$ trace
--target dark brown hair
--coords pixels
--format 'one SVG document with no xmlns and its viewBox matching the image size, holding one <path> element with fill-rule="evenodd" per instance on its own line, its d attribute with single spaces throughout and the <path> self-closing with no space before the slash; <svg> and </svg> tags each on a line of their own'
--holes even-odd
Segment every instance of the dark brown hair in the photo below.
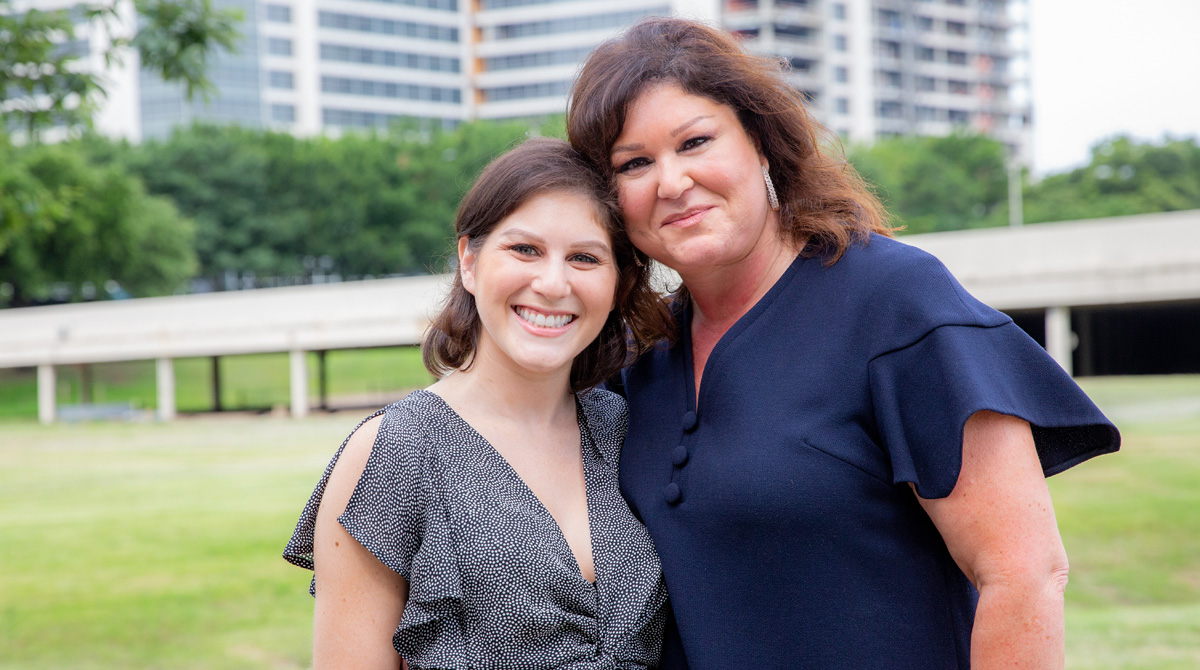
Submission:
<svg viewBox="0 0 1200 670">
<path fill-rule="evenodd" d="M 566 192 L 583 195 L 594 202 L 598 220 L 610 235 L 618 274 L 615 308 L 609 315 L 598 337 L 575 358 L 570 375 L 571 391 L 585 390 L 616 374 L 631 359 L 670 334 L 670 316 L 660 296 L 649 286 L 649 266 L 636 251 L 625 233 L 617 206 L 607 187 L 604 176 L 561 139 L 537 138 L 526 141 L 487 165 L 458 207 L 455 224 L 456 238 L 467 237 L 471 249 L 478 250 L 493 230 L 520 206 L 537 195 Z M 424 366 L 437 377 L 470 365 L 478 345 L 480 322 L 473 295 L 466 290 L 457 271 L 446 304 L 427 330 L 422 349 Z"/>
<path fill-rule="evenodd" d="M 870 232 L 892 235 L 885 210 L 842 155 L 827 156 L 819 140 L 835 137 L 809 115 L 801 94 L 786 81 L 781 61 L 749 54 L 732 34 L 696 22 L 675 18 L 650 18 L 640 22 L 621 35 L 602 44 L 587 58 L 568 100 L 567 127 L 569 143 L 601 169 L 610 181 L 614 174 L 609 152 L 622 131 L 629 105 L 647 88 L 660 84 L 676 84 L 687 92 L 731 107 L 767 159 L 780 202 L 779 218 L 781 235 L 808 254 L 825 256 L 832 265 L 853 241 L 866 239 Z"/>
</svg>

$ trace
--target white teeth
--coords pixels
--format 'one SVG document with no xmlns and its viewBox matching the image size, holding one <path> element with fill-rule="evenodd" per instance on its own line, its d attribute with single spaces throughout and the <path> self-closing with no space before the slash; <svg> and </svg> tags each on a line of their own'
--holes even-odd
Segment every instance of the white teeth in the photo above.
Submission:
<svg viewBox="0 0 1200 670">
<path fill-rule="evenodd" d="M 548 328 L 557 328 L 562 327 L 574 320 L 575 316 L 570 314 L 556 315 L 548 315 L 537 312 L 519 306 L 515 310 L 521 319 L 537 327 Z"/>
</svg>

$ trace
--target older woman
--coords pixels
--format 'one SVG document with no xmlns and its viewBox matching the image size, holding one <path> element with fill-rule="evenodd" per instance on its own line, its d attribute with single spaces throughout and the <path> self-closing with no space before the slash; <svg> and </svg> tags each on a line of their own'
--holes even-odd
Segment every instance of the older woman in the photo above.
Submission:
<svg viewBox="0 0 1200 670">
<path fill-rule="evenodd" d="M 679 342 L 646 355 L 622 374 L 631 414 L 621 465 L 621 490 L 651 533 L 661 559 L 673 607 L 662 667 L 725 668 L 1054 668 L 1063 664 L 1063 596 L 1068 566 L 1044 477 L 1119 446 L 1119 433 L 1063 371 L 1007 317 L 974 300 L 930 255 L 891 239 L 881 207 L 845 161 L 822 148 L 820 130 L 775 62 L 749 55 L 726 33 L 684 20 L 655 18 L 593 51 L 572 92 L 567 123 L 570 142 L 607 173 L 617 192 L 629 235 L 641 253 L 678 271 L 683 283 L 675 303 Z"/>
</svg>

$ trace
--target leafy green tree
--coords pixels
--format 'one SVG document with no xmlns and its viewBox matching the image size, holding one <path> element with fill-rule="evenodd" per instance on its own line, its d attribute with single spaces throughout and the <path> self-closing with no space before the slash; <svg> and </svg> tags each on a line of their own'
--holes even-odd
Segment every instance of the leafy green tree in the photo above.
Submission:
<svg viewBox="0 0 1200 670">
<path fill-rule="evenodd" d="M 114 165 L 99 166 L 88 162 L 75 144 L 5 147 L 3 176 L 23 186 L 13 197 L 8 190 L 0 205 L 5 214 L 15 210 L 22 221 L 17 233 L 8 237 L 0 258 L 0 281 L 13 287 L 7 301 L 14 307 L 51 299 L 87 299 L 84 286 L 90 285 L 98 292 L 112 280 L 132 295 L 157 295 L 173 291 L 196 272 L 190 225 L 167 199 L 147 196 L 140 182 Z M 67 294 L 54 297 L 55 286 L 61 286 Z"/>
<path fill-rule="evenodd" d="M 1090 165 L 1064 173 L 1049 176 L 1025 190 L 1025 218 L 1028 223 L 1129 215 L 1200 208 L 1200 146 L 1195 139 L 1166 139 L 1160 144 L 1136 141 L 1128 137 L 1118 136 L 1098 143 L 1093 147 Z"/>
<path fill-rule="evenodd" d="M 0 0 L 0 106 L 5 116 L 31 140 L 36 141 L 41 129 L 55 125 L 89 125 L 98 100 L 105 95 L 102 76 L 78 66 L 79 52 L 69 47 L 78 23 L 89 22 L 94 29 L 107 30 L 112 42 L 105 54 L 106 63 L 120 62 L 128 46 L 137 51 L 143 66 L 159 72 L 165 80 L 183 83 L 189 97 L 212 90 L 206 72 L 209 56 L 218 49 L 234 50 L 238 36 L 236 25 L 241 15 L 233 10 L 214 10 L 210 0 L 135 0 L 141 26 L 133 38 L 120 37 L 117 2 L 107 1 L 74 9 L 14 11 L 11 0 Z"/>
<path fill-rule="evenodd" d="M 228 270 L 266 276 L 303 275 L 307 258 L 328 257 L 333 265 L 328 270 L 347 276 L 427 272 L 437 268 L 450 247 L 454 214 L 458 201 L 488 161 L 526 136 L 529 125 L 476 122 L 445 130 L 402 126 L 383 136 L 349 133 L 339 138 L 297 138 L 288 134 L 231 127 L 199 126 L 175 132 L 169 139 L 116 150 L 117 159 L 143 180 L 151 193 L 168 197 L 196 223 L 196 249 L 203 275 L 216 278 Z"/>
<path fill-rule="evenodd" d="M 875 188 L 887 208 L 909 234 L 982 227 L 1001 224 L 1007 216 L 1007 176 L 1005 148 L 1002 143 L 982 135 L 953 134 L 945 137 L 903 137 L 883 139 L 870 147 L 856 147 L 850 151 L 849 160 Z"/>
</svg>

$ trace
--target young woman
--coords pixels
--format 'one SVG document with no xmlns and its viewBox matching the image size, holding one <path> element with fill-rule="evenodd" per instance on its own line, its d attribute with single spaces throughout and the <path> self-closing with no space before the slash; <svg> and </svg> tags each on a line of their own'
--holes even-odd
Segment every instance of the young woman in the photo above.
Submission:
<svg viewBox="0 0 1200 670">
<path fill-rule="evenodd" d="M 626 421 L 624 400 L 608 391 L 589 389 L 616 372 L 628 358 L 665 333 L 668 314 L 648 285 L 646 267 L 637 261 L 599 174 L 561 140 L 532 139 L 490 164 L 461 203 L 456 221 L 459 267 L 447 304 L 433 323 L 424 346 L 425 365 L 442 379 L 367 418 L 337 451 L 304 511 L 284 558 L 315 571 L 311 592 L 315 595 L 314 668 L 396 669 L 401 655 L 411 668 L 640 668 L 657 666 L 667 598 L 658 560 L 645 528 L 632 514 L 618 492 L 617 467 Z"/>
</svg>

